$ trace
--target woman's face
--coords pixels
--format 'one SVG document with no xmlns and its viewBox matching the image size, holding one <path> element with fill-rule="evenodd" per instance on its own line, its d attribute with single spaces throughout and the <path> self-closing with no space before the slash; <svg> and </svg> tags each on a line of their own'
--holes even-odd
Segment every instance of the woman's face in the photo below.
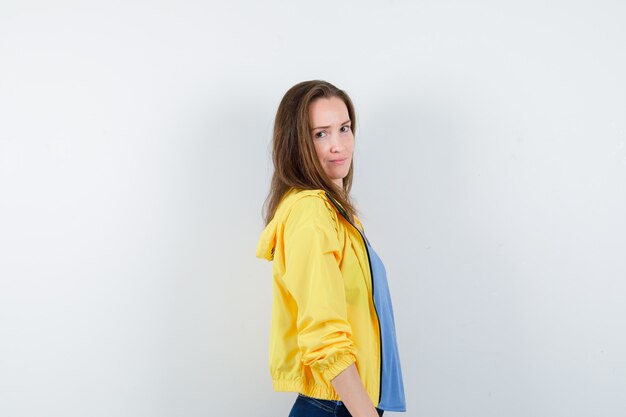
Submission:
<svg viewBox="0 0 626 417">
<path fill-rule="evenodd" d="M 342 189 L 343 183 L 343 178 L 347 176 L 352 159 L 354 140 L 349 113 L 345 103 L 338 96 L 328 98 L 318 98 L 311 103 L 309 110 L 309 118 L 311 126 L 311 135 L 318 159 L 326 174 L 331 180 Z"/>
</svg>

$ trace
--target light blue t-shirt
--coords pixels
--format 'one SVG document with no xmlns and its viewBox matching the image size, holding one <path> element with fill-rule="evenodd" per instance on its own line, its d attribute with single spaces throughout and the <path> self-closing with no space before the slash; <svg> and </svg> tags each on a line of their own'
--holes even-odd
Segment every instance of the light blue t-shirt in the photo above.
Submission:
<svg viewBox="0 0 626 417">
<path fill-rule="evenodd" d="M 365 239 L 370 260 L 373 278 L 373 284 L 374 300 L 379 319 L 382 343 L 382 365 L 381 396 L 378 408 L 388 411 L 406 412 L 406 407 L 402 374 L 396 338 L 394 314 L 384 265 L 366 237 Z"/>
</svg>

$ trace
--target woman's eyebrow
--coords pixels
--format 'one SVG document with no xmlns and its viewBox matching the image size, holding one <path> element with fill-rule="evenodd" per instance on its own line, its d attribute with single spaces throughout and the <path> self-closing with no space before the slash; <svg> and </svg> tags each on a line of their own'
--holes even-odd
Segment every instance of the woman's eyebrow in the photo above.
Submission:
<svg viewBox="0 0 626 417">
<path fill-rule="evenodd" d="M 327 129 L 333 126 L 328 125 L 330 126 L 321 126 L 312 128 L 311 130 L 322 129 Z M 348 120 L 342 123 L 341 122 L 341 127 L 342 126 L 351 122 L 351 121 L 349 118 Z"/>
</svg>

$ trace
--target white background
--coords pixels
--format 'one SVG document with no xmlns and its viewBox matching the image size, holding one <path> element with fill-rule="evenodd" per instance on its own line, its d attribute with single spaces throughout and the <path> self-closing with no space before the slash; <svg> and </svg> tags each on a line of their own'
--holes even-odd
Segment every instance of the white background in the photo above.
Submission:
<svg viewBox="0 0 626 417">
<path fill-rule="evenodd" d="M 387 266 L 394 303 L 409 417 L 626 416 L 626 4 L 621 1 L 244 1 L 159 1 L 55 2 L 3 0 L 0 4 L 0 415 L 4 417 L 287 416 L 296 394 L 273 392 L 267 364 L 271 296 L 270 264 L 254 257 L 271 170 L 269 147 L 274 114 L 281 96 L 295 82 L 325 78 L 351 94 L 358 112 L 354 194 L 369 236 Z"/>
</svg>

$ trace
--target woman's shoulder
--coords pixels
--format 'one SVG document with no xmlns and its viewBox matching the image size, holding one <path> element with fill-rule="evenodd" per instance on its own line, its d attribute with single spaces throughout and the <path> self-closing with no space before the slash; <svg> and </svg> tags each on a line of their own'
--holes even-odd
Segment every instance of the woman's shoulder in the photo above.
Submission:
<svg viewBox="0 0 626 417">
<path fill-rule="evenodd" d="M 296 207 L 303 208 L 319 206 L 321 204 L 325 204 L 329 202 L 328 198 L 324 190 L 307 190 L 293 188 L 286 192 L 277 209 L 292 209 Z"/>
<path fill-rule="evenodd" d="M 320 225 L 330 220 L 336 221 L 336 213 L 324 190 L 309 190 L 291 189 L 285 196 L 281 202 L 277 210 L 277 217 L 281 218 L 285 223 L 298 224 L 308 223 Z"/>
</svg>

